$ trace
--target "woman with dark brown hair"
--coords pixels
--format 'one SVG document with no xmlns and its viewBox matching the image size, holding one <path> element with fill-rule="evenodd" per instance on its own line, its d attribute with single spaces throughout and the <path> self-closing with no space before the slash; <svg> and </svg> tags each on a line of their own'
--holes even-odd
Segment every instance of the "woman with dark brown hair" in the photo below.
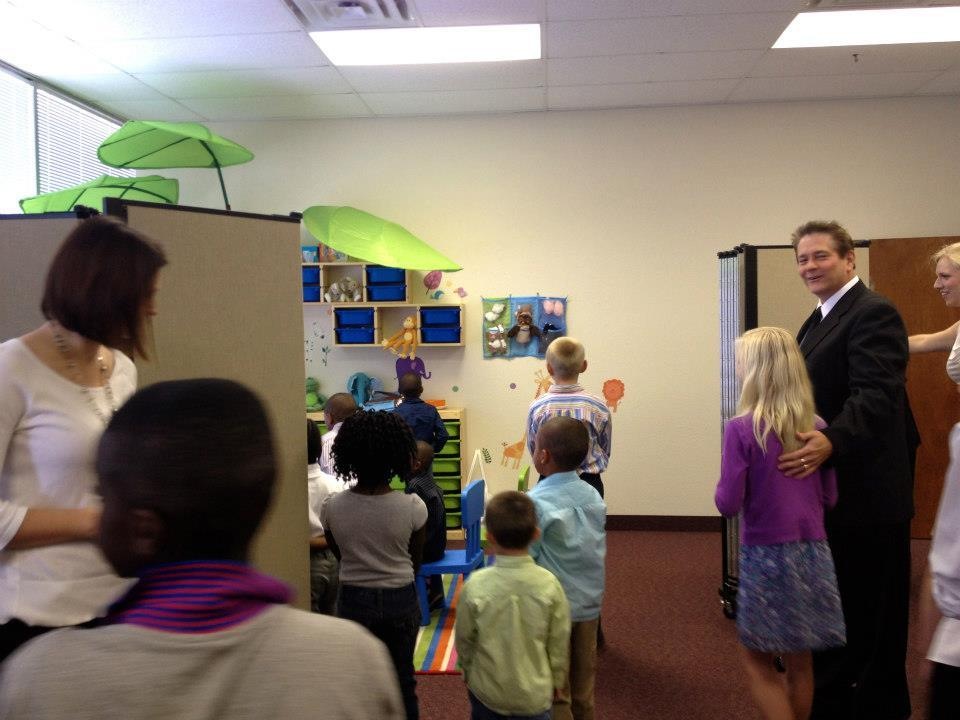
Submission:
<svg viewBox="0 0 960 720">
<path fill-rule="evenodd" d="M 61 245 L 48 270 L 41 308 L 46 322 L 28 334 L 0 343 L 0 661 L 30 638 L 52 628 L 80 624 L 97 617 L 128 585 L 113 573 L 96 545 L 100 513 L 93 462 L 97 442 L 112 414 L 136 389 L 136 370 L 129 355 L 145 357 L 149 319 L 156 313 L 155 301 L 159 272 L 166 262 L 162 248 L 125 225 L 109 218 L 95 217 L 79 223 Z"/>
</svg>

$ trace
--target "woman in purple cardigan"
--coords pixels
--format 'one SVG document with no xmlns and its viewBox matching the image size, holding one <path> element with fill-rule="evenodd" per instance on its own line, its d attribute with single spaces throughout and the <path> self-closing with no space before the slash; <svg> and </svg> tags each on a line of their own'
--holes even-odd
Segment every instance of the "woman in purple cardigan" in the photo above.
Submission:
<svg viewBox="0 0 960 720">
<path fill-rule="evenodd" d="M 824 467 L 802 479 L 785 477 L 777 468 L 778 456 L 801 446 L 795 434 L 826 426 L 815 414 L 811 385 L 797 343 L 791 335 L 781 328 L 762 327 L 746 332 L 736 343 L 736 370 L 742 386 L 738 415 L 727 423 L 724 434 L 721 473 L 715 498 L 717 508 L 725 517 L 742 513 L 737 604 L 737 630 L 751 691 L 765 718 L 791 718 L 807 720 L 814 692 L 811 652 L 845 644 L 845 628 L 832 558 L 823 522 L 824 508 L 832 507 L 838 498 L 834 470 Z M 773 660 L 781 656 L 787 676 L 778 675 Z"/>
</svg>

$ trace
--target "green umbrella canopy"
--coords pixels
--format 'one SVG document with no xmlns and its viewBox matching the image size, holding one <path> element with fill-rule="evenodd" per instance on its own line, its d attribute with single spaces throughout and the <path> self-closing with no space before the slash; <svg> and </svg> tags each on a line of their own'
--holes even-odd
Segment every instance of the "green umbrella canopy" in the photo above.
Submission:
<svg viewBox="0 0 960 720">
<path fill-rule="evenodd" d="M 253 153 L 237 143 L 213 133 L 203 125 L 196 123 L 176 123 L 153 121 L 129 121 L 102 142 L 97 151 L 99 159 L 109 166 L 116 167 L 146 169 L 195 167 L 200 168 L 216 167 L 218 173 L 225 202 L 229 210 L 229 205 L 220 169 L 225 166 L 247 163 L 254 158 Z"/>
<path fill-rule="evenodd" d="M 313 206 L 303 211 L 303 222 L 310 233 L 320 242 L 338 251 L 361 260 L 404 269 L 457 271 L 463 268 L 437 251 L 399 225 L 348 206 Z"/>
<path fill-rule="evenodd" d="M 78 205 L 82 205 L 100 209 L 105 198 L 122 198 L 141 201 L 177 204 L 179 185 L 177 180 L 155 175 L 139 177 L 115 177 L 104 175 L 97 179 L 65 189 L 23 199 L 19 203 L 24 213 L 29 214 L 51 212 L 68 212 Z"/>
</svg>

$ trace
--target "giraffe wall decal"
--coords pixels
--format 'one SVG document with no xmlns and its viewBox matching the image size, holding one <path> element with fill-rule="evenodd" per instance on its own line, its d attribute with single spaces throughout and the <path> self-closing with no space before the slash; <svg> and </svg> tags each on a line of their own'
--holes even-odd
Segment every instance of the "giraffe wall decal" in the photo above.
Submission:
<svg viewBox="0 0 960 720">
<path fill-rule="evenodd" d="M 502 455 L 501 465 L 506 466 L 509 460 L 513 460 L 513 468 L 518 469 L 526 444 L 527 434 L 525 430 L 520 440 L 512 444 L 505 442 L 501 443 L 504 448 Z M 536 386 L 536 391 L 534 397 L 536 399 L 548 391 L 554 380 L 545 370 L 541 369 L 534 374 L 534 383 Z"/>
</svg>

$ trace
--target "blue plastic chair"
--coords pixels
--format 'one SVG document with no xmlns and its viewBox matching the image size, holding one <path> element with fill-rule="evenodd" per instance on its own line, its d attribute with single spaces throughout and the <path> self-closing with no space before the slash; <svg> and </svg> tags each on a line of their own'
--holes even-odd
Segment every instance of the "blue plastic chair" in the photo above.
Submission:
<svg viewBox="0 0 960 720">
<path fill-rule="evenodd" d="M 485 484 L 483 480 L 474 480 L 461 493 L 461 520 L 466 540 L 464 549 L 447 550 L 441 559 L 421 565 L 415 579 L 422 618 L 420 623 L 425 626 L 430 623 L 430 613 L 427 596 L 427 577 L 439 574 L 463 574 L 465 580 L 473 570 L 483 566 L 484 554 L 480 542 L 480 524 L 484 509 L 485 495 Z"/>
</svg>

